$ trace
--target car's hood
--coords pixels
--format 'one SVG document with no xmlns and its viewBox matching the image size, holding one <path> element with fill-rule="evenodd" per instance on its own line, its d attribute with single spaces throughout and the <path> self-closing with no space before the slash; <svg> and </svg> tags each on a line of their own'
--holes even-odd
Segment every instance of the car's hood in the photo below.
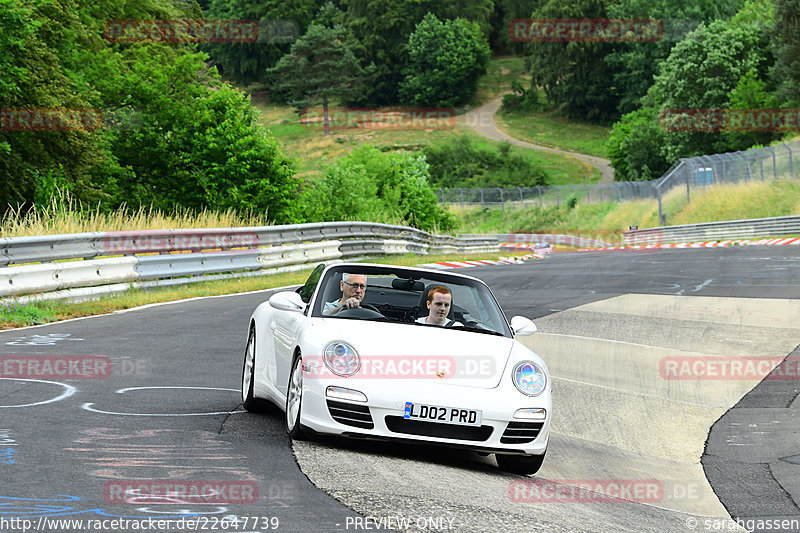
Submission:
<svg viewBox="0 0 800 533">
<path fill-rule="evenodd" d="M 442 328 L 420 325 L 376 322 L 330 318 L 322 318 L 316 325 L 315 337 L 320 340 L 348 342 L 358 353 L 362 362 L 360 373 L 364 378 L 438 381 L 444 384 L 485 388 L 495 388 L 500 381 L 514 343 L 513 339 L 494 335 L 467 331 L 456 328 Z"/>
</svg>

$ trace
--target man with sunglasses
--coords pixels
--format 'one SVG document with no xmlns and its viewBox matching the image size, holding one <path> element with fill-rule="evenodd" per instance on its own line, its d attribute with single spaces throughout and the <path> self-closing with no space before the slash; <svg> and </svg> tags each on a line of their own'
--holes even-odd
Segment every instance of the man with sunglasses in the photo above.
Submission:
<svg viewBox="0 0 800 533">
<path fill-rule="evenodd" d="M 325 303 L 323 309 L 323 315 L 332 315 L 337 313 L 343 309 L 351 309 L 360 307 L 360 302 L 363 300 L 366 288 L 366 276 L 362 274 L 353 274 L 343 273 L 340 283 L 340 288 L 342 292 L 342 297 L 338 300 Z"/>
</svg>

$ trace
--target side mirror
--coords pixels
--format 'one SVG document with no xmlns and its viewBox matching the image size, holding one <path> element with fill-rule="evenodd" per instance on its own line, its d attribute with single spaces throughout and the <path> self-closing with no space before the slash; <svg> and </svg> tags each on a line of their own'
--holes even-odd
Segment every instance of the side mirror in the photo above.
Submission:
<svg viewBox="0 0 800 533">
<path fill-rule="evenodd" d="M 510 320 L 510 325 L 515 335 L 525 336 L 534 334 L 537 330 L 537 328 L 533 321 L 525 317 L 521 316 L 515 316 Z"/>
<path fill-rule="evenodd" d="M 289 292 L 283 291 L 273 294 L 268 301 L 271 306 L 277 309 L 288 311 L 301 312 L 305 308 L 305 304 L 299 294 L 295 292 Z"/>
</svg>

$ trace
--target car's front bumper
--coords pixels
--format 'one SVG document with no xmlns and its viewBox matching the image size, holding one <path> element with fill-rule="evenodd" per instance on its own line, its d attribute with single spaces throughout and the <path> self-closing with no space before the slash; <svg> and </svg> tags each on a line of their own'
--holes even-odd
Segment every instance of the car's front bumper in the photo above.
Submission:
<svg viewBox="0 0 800 533">
<path fill-rule="evenodd" d="M 305 379 L 304 383 L 301 423 L 315 432 L 361 438 L 404 440 L 467 448 L 483 452 L 539 455 L 546 452 L 552 408 L 550 388 L 535 398 L 520 394 L 509 382 L 491 389 L 453 385 L 431 380 L 413 380 Z M 463 409 L 475 409 L 481 411 L 480 427 L 456 425 L 404 419 L 405 402 Z M 363 393 L 367 398 L 367 402 L 359 402 L 326 396 L 327 386 L 341 387 Z M 514 418 L 514 413 L 523 408 L 544 409 L 546 413 L 544 420 L 531 420 Z"/>
</svg>

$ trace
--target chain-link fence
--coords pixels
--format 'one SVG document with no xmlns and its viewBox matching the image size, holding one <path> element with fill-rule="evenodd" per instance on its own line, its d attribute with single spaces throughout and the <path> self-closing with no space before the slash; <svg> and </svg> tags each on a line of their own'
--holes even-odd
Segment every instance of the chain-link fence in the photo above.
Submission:
<svg viewBox="0 0 800 533">
<path fill-rule="evenodd" d="M 585 184 L 529 187 L 499 188 L 462 188 L 440 189 L 437 193 L 440 203 L 463 205 L 480 205 L 486 207 L 514 208 L 536 206 L 558 206 L 566 204 L 573 198 L 580 203 L 615 202 L 654 197 L 651 182 L 617 182 L 609 184 Z"/>
<path fill-rule="evenodd" d="M 687 200 L 691 202 L 692 190 L 727 183 L 740 183 L 752 181 L 765 181 L 783 178 L 791 179 L 800 177 L 800 139 L 792 142 L 751 150 L 680 159 L 660 179 L 643 182 L 616 182 L 609 184 L 592 184 L 499 188 L 460 188 L 440 189 L 437 193 L 440 203 L 504 208 L 558 206 L 574 201 L 581 203 L 614 202 L 642 199 L 654 199 L 658 201 L 660 224 L 666 224 L 666 216 L 662 207 L 662 197 L 676 187 L 685 187 Z"/>
<path fill-rule="evenodd" d="M 795 141 L 757 149 L 689 158 L 679 160 L 660 178 L 652 183 L 655 197 L 658 201 L 660 224 L 666 224 L 666 216 L 662 204 L 662 197 L 674 188 L 685 186 L 687 201 L 691 201 L 692 191 L 720 184 L 729 184 L 782 179 L 794 179 L 800 176 L 799 158 L 800 154 L 800 139 Z"/>
</svg>

